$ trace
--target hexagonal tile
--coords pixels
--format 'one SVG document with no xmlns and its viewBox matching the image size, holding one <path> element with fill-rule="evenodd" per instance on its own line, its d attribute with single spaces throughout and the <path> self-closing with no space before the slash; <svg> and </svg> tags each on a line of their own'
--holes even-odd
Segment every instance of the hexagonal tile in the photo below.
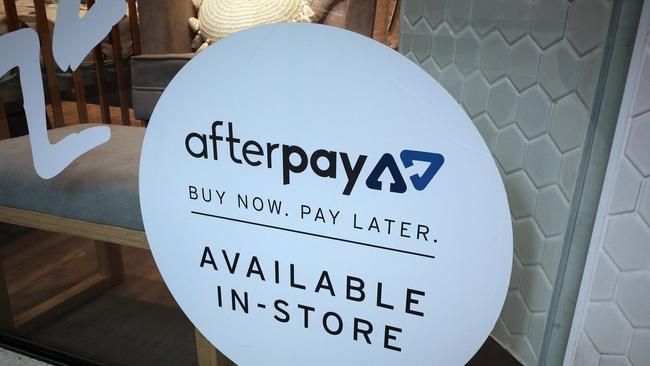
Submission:
<svg viewBox="0 0 650 366">
<path fill-rule="evenodd" d="M 537 364 L 537 356 L 534 352 L 531 344 L 526 336 L 512 336 L 510 344 L 510 350 L 515 354 L 522 360 L 524 365 L 533 365 Z"/>
<path fill-rule="evenodd" d="M 544 246 L 544 251 L 542 259 L 542 267 L 550 282 L 554 285 L 557 274 L 562 253 L 564 242 L 564 236 L 560 235 L 552 238 L 547 239 Z"/>
<path fill-rule="evenodd" d="M 462 103 L 470 117 L 474 117 L 484 112 L 485 112 L 489 90 L 489 86 L 487 82 L 483 77 L 480 72 L 475 72 L 466 79 L 463 91 Z"/>
<path fill-rule="evenodd" d="M 528 139 L 532 139 L 542 134 L 548 130 L 549 121 L 549 117 L 551 109 L 551 101 L 539 86 L 534 86 L 521 94 L 519 98 L 519 104 L 517 114 L 517 123 Z"/>
<path fill-rule="evenodd" d="M 403 13 L 406 18 L 411 24 L 415 24 L 421 17 L 423 13 L 423 0 L 407 0 L 409 1 L 404 1 L 403 6 Z"/>
<path fill-rule="evenodd" d="M 625 154 L 640 172 L 645 177 L 650 176 L 650 151 L 648 143 L 650 140 L 650 113 L 647 113 L 632 120 L 630 130 L 628 142 L 626 146 L 626 150 Z"/>
<path fill-rule="evenodd" d="M 610 256 L 619 269 L 624 270 L 644 269 L 650 261 L 650 231 L 640 217 L 634 214 L 627 214 L 611 217 L 609 220 L 605 234 L 604 248 Z"/>
<path fill-rule="evenodd" d="M 548 135 L 536 139 L 529 144 L 524 165 L 524 168 L 532 180 L 536 187 L 540 188 L 557 182 L 559 175 L 561 160 L 561 155 L 553 142 Z"/>
<path fill-rule="evenodd" d="M 517 42 L 513 47 L 510 57 L 508 73 L 513 83 L 519 91 L 521 91 L 531 86 L 537 82 L 537 77 L 540 65 L 541 57 L 541 52 L 537 46 L 531 38 L 527 37 Z"/>
<path fill-rule="evenodd" d="M 417 58 L 413 52 L 411 51 L 404 56 L 406 57 L 411 60 L 411 61 L 417 65 L 419 65 L 419 62 Z"/>
<path fill-rule="evenodd" d="M 569 93 L 576 88 L 578 73 L 578 57 L 568 43 L 561 42 L 548 49 L 543 55 L 539 82 L 552 99 L 556 100 Z"/>
<path fill-rule="evenodd" d="M 524 171 L 518 171 L 508 175 L 504 181 L 507 192 L 508 199 L 512 216 L 519 219 L 532 214 L 535 201 L 536 189 L 529 178 Z"/>
<path fill-rule="evenodd" d="M 533 312 L 544 312 L 548 311 L 551 300 L 553 290 L 552 286 L 546 277 L 540 265 L 536 265 L 524 269 L 520 286 L 520 290 L 526 303 Z"/>
<path fill-rule="evenodd" d="M 495 156 L 497 160 L 506 173 L 509 173 L 522 168 L 526 144 L 524 136 L 515 125 L 512 125 L 499 132 L 497 136 L 495 151 Z"/>
<path fill-rule="evenodd" d="M 639 115 L 645 112 L 650 111 L 650 98 L 646 97 L 650 95 L 650 83 L 646 82 L 642 82 L 637 85 L 636 96 L 646 96 L 644 97 L 638 97 L 635 99 L 632 111 L 632 115 Z M 638 80 L 650 80 L 650 62 L 645 61 L 641 67 L 641 70 L 639 74 Z"/>
<path fill-rule="evenodd" d="M 470 21 L 473 28 L 476 30 L 479 35 L 484 36 L 495 28 L 498 17 L 498 10 L 499 0 L 475 0 L 472 9 L 472 16 Z"/>
<path fill-rule="evenodd" d="M 506 74 L 507 68 L 508 46 L 504 39 L 498 32 L 494 32 L 485 38 L 481 44 L 480 66 L 487 79 L 492 82 Z"/>
<path fill-rule="evenodd" d="M 562 99 L 554 106 L 551 121 L 550 133 L 553 139 L 556 143 L 561 152 L 566 152 L 583 145 L 584 143 L 588 126 L 588 112 L 574 94 Z"/>
<path fill-rule="evenodd" d="M 609 24 L 609 5 L 606 1 L 598 0 L 576 0 L 572 5 L 572 7 L 567 25 L 567 38 L 580 54 L 584 54 L 596 47 L 603 42 L 607 31 L 608 27 L 603 25 Z"/>
<path fill-rule="evenodd" d="M 650 352 L 647 351 L 650 350 L 650 330 L 646 329 L 635 331 L 630 347 L 628 357 L 633 366 L 645 366 L 650 365 Z"/>
<path fill-rule="evenodd" d="M 535 222 L 531 217 L 526 219 L 513 222 L 513 229 L 514 249 L 517 257 L 523 265 L 529 266 L 541 263 L 544 247 L 544 237 L 542 233 Z"/>
<path fill-rule="evenodd" d="M 510 341 L 511 335 L 504 322 L 502 318 L 499 317 L 491 333 L 494 338 L 498 339 L 501 344 L 506 347 L 508 346 Z"/>
<path fill-rule="evenodd" d="M 637 210 L 641 217 L 645 220 L 647 225 L 650 225 L 650 181 L 646 181 L 645 186 L 643 190 L 639 201 Z"/>
<path fill-rule="evenodd" d="M 450 28 L 445 23 L 434 31 L 433 36 L 432 55 L 438 65 L 441 69 L 452 63 L 454 52 L 454 37 Z"/>
<path fill-rule="evenodd" d="M 534 313 L 531 315 L 531 319 L 528 332 L 528 337 L 532 347 L 536 355 L 540 355 L 546 326 L 547 314 L 548 313 L 542 312 L 538 313 Z"/>
<path fill-rule="evenodd" d="M 458 101 L 460 101 L 463 84 L 463 77 L 460 71 L 454 64 L 448 66 L 441 71 L 439 81 L 452 96 Z"/>
<path fill-rule="evenodd" d="M 478 65 L 480 54 L 480 43 L 476 35 L 468 28 L 456 37 L 455 55 L 454 59 L 456 64 L 461 71 L 466 74 L 475 69 Z"/>
<path fill-rule="evenodd" d="M 445 0 L 425 0 L 424 3 L 424 18 L 428 21 L 430 26 L 434 28 L 444 20 L 445 14 Z"/>
<path fill-rule="evenodd" d="M 431 55 L 432 45 L 432 38 L 431 36 L 432 30 L 424 19 L 420 19 L 413 29 L 412 42 L 412 50 L 419 61 L 422 62 Z"/>
<path fill-rule="evenodd" d="M 598 261 L 594 276 L 592 283 L 592 287 L 590 291 L 590 300 L 611 300 L 615 290 L 619 272 L 614 263 L 612 262 L 607 254 L 603 253 L 598 257 Z"/>
<path fill-rule="evenodd" d="M 440 70 L 434 60 L 430 57 L 423 62 L 422 61 L 421 67 L 430 75 L 434 78 L 434 79 L 439 80 L 440 74 Z"/>
<path fill-rule="evenodd" d="M 621 161 L 615 176 L 609 210 L 610 214 L 615 214 L 634 211 L 636 205 L 638 196 L 641 188 L 642 178 L 636 168 L 624 158 Z"/>
<path fill-rule="evenodd" d="M 616 301 L 621 309 L 627 317 L 633 327 L 637 328 L 644 327 L 650 327 L 650 274 L 646 273 L 623 273 L 621 276 L 618 289 L 616 296 Z"/>
<path fill-rule="evenodd" d="M 516 289 L 519 287 L 521 278 L 523 272 L 523 268 L 521 263 L 517 257 L 518 256 L 513 256 L 513 265 L 511 273 L 511 276 L 509 284 L 509 290 Z"/>
<path fill-rule="evenodd" d="M 575 358 L 573 364 L 574 365 L 586 366 L 591 365 L 597 365 L 600 355 L 589 338 L 583 331 L 578 339 L 578 343 L 576 347 Z"/>
<path fill-rule="evenodd" d="M 525 334 L 529 325 L 530 317 L 530 312 L 527 307 L 518 291 L 509 291 L 504 304 L 501 315 L 508 330 L 513 334 Z"/>
<path fill-rule="evenodd" d="M 581 60 L 581 64 L 577 87 L 577 92 L 581 99 L 588 107 L 592 106 L 597 85 L 599 78 L 600 69 L 603 56 L 602 52 L 602 48 L 598 48 L 585 55 Z"/>
<path fill-rule="evenodd" d="M 400 27 L 399 52 L 405 55 L 411 52 L 411 48 L 412 32 L 413 32 L 412 27 L 407 18 L 403 15 L 401 18 L 402 20 L 400 24 Z"/>
<path fill-rule="evenodd" d="M 473 120 L 475 125 L 491 151 L 494 155 L 494 151 L 497 133 L 498 132 L 492 121 L 490 119 L 486 114 L 483 114 Z"/>
<path fill-rule="evenodd" d="M 582 149 L 579 148 L 563 154 L 562 159 L 558 184 L 567 199 L 571 201 L 575 188 L 575 186 L 582 155 Z"/>
<path fill-rule="evenodd" d="M 533 4 L 533 9 L 531 21 L 531 35 L 542 48 L 546 48 L 563 38 L 568 6 L 568 1 L 564 0 L 536 0 Z"/>
<path fill-rule="evenodd" d="M 515 119 L 517 108 L 517 95 L 516 91 L 510 82 L 506 79 L 500 81 L 492 87 L 489 93 L 487 112 L 498 127 L 502 127 L 512 123 Z"/>
<path fill-rule="evenodd" d="M 518 39 L 524 36 L 528 31 L 532 7 L 532 5 L 529 1 L 523 0 L 505 0 L 501 3 L 499 19 L 499 29 L 509 43 L 512 44 Z"/>
<path fill-rule="evenodd" d="M 597 302 L 590 303 L 587 312 L 584 329 L 592 341 L 597 350 L 602 354 L 624 354 L 628 344 L 632 335 L 632 328 L 615 304 L 608 302 Z"/>
<path fill-rule="evenodd" d="M 548 237 L 563 234 L 568 220 L 569 204 L 565 199 L 562 194 L 556 186 L 548 186 L 538 192 L 535 208 L 534 216 L 544 234 Z"/>
<path fill-rule="evenodd" d="M 603 355 L 600 359 L 598 366 L 630 366 L 630 365 L 627 359 L 623 356 L 613 356 Z"/>
<path fill-rule="evenodd" d="M 468 24 L 469 19 L 471 12 L 472 0 L 455 0 L 447 2 L 446 14 L 446 18 L 447 22 L 451 25 L 453 29 L 457 31 L 461 29 Z"/>
</svg>

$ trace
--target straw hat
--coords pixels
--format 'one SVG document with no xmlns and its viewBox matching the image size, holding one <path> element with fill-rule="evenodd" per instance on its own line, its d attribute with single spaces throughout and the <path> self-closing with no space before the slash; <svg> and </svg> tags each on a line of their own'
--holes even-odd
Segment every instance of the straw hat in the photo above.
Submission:
<svg viewBox="0 0 650 366">
<path fill-rule="evenodd" d="M 191 27 L 198 32 L 202 39 L 209 44 L 239 31 L 265 24 L 285 22 L 310 22 L 310 18 L 314 13 L 306 0 L 194 0 L 194 4 L 198 7 L 198 19 L 190 18 L 189 22 Z"/>
</svg>

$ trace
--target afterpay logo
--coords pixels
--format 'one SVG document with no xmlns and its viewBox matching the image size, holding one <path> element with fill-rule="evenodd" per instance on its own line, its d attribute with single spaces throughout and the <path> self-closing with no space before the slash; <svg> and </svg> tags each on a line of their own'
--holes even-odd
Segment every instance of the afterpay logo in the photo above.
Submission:
<svg viewBox="0 0 650 366">
<path fill-rule="evenodd" d="M 320 177 L 336 179 L 340 173 L 339 162 L 347 180 L 342 194 L 350 195 L 356 184 L 369 157 L 363 154 L 353 157 L 347 153 L 318 148 L 310 154 L 300 146 L 248 140 L 244 142 L 234 134 L 234 126 L 232 122 L 227 123 L 227 134 L 220 135 L 218 131 L 225 124 L 221 121 L 213 121 L 209 135 L 193 132 L 188 134 L 185 139 L 185 147 L 190 156 L 197 158 L 219 160 L 220 152 L 225 155 L 219 148 L 225 142 L 228 146 L 227 155 L 234 164 L 245 164 L 255 167 L 264 165 L 269 169 L 273 169 L 273 154 L 276 149 L 281 156 L 284 186 L 290 184 L 292 174 L 301 174 L 308 170 Z M 388 187 L 389 191 L 395 193 L 405 193 L 409 188 L 393 154 L 385 153 L 379 159 L 370 172 L 365 181 L 366 187 L 373 190 L 383 190 L 386 173 L 390 176 Z M 442 154 L 412 150 L 403 150 L 399 155 L 399 160 L 405 169 L 412 167 L 417 162 L 428 164 L 423 173 L 410 175 L 408 179 L 415 190 L 424 191 L 445 162 Z"/>
</svg>

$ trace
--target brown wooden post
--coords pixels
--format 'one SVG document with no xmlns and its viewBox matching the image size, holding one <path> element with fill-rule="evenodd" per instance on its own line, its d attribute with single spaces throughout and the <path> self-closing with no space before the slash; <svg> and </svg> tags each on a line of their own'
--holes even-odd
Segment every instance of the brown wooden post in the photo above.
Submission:
<svg viewBox="0 0 650 366">
<path fill-rule="evenodd" d="M 132 40 L 134 55 L 141 55 L 141 40 L 138 20 L 138 16 L 136 2 L 135 0 L 128 0 L 128 13 L 130 24 L 130 28 Z"/>
<path fill-rule="evenodd" d="M 1 94 L 0 95 L 0 140 L 6 139 L 10 137 L 10 131 L 6 114 L 5 106 L 4 105 L 4 101 Z"/>
<path fill-rule="evenodd" d="M 13 332 L 15 328 L 14 318 L 9 295 L 5 274 L 3 262 L 2 258 L 0 258 L 0 330 L 7 332 Z"/>
<path fill-rule="evenodd" d="M 120 105 L 121 119 L 123 125 L 130 125 L 129 106 L 128 97 L 126 91 L 126 82 L 124 73 L 121 49 L 121 44 L 119 27 L 116 24 L 111 31 L 111 42 L 113 54 L 113 58 L 117 83 L 118 93 Z"/>
<path fill-rule="evenodd" d="M 98 93 L 102 122 L 107 124 L 111 123 L 111 118 L 109 105 L 107 99 L 107 90 L 104 65 L 104 58 L 101 43 L 96 45 L 93 51 L 93 55 L 95 66 Z M 87 2 L 88 10 L 94 4 L 94 0 L 88 0 Z"/>
<path fill-rule="evenodd" d="M 53 113 L 53 123 L 54 127 L 60 127 L 64 125 L 64 118 L 62 108 L 61 99 L 57 77 L 57 70 L 52 51 L 52 41 L 46 13 L 44 0 L 34 0 L 35 9 L 37 20 L 37 27 L 41 46 L 41 50 L 45 65 L 48 90 Z"/>
<path fill-rule="evenodd" d="M 15 0 L 3 0 L 5 11 L 7 24 L 9 32 L 14 31 L 19 29 L 19 22 L 16 8 L 15 4 Z"/>
<path fill-rule="evenodd" d="M 234 366 L 236 365 L 220 352 L 195 328 L 196 348 L 197 352 L 198 366 Z"/>
<path fill-rule="evenodd" d="M 376 0 L 347 0 L 345 23 L 345 28 L 368 37 L 372 37 L 375 13 L 376 9 Z"/>
<path fill-rule="evenodd" d="M 121 247 L 119 245 L 100 241 L 96 241 L 96 254 L 99 273 L 110 277 L 110 280 L 113 285 L 120 283 L 124 281 L 124 272 Z"/>
<path fill-rule="evenodd" d="M 80 68 L 72 72 L 72 75 L 74 83 L 74 89 L 76 102 L 79 121 L 81 123 L 88 123 L 88 113 L 86 104 L 85 91 L 84 86 L 83 79 Z"/>
</svg>

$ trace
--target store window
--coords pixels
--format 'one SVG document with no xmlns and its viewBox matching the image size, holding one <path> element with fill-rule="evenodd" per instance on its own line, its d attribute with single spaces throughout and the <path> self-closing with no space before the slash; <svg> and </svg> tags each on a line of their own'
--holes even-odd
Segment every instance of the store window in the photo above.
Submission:
<svg viewBox="0 0 650 366">
<path fill-rule="evenodd" d="M 53 142 L 63 137 L 59 129 L 70 125 L 76 133 L 89 123 L 131 126 L 116 133 L 124 143 L 103 156 L 93 155 L 103 172 L 66 181 L 65 175 L 45 184 L 23 168 L 32 164 L 22 71 L 15 67 L 0 77 L 0 298 L 1 347 L 50 362 L 117 365 L 207 365 L 231 363 L 197 331 L 170 294 L 148 249 L 138 201 L 138 163 L 143 135 L 160 96 L 175 75 L 199 53 L 235 33 L 269 23 L 297 22 L 316 23 L 347 29 L 373 39 L 412 60 L 445 88 L 471 118 L 495 158 L 508 195 L 514 236 L 514 258 L 508 294 L 494 331 L 469 365 L 551 365 L 563 358 L 573 311 L 570 298 L 576 298 L 578 289 L 565 286 L 579 281 L 586 254 L 572 254 L 569 249 L 588 245 L 588 238 L 580 237 L 579 225 L 595 215 L 595 207 L 583 208 L 580 199 L 589 194 L 588 169 L 609 152 L 642 1 L 598 0 L 306 0 L 126 0 L 126 14 L 72 72 L 58 67 L 52 47 L 58 9 L 63 1 L 5 0 L 0 13 L 0 35 L 31 27 L 38 33 L 47 125 Z M 103 0 L 82 0 L 78 15 L 82 16 Z M 322 108 L 336 108 L 336 100 L 320 101 Z M 112 203 L 104 206 L 93 203 L 97 197 Z"/>
</svg>

